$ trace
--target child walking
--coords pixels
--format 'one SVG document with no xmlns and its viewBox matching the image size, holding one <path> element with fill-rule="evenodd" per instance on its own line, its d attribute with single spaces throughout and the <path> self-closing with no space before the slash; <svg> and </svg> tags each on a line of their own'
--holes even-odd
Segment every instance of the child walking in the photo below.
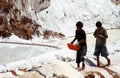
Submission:
<svg viewBox="0 0 120 78">
<path fill-rule="evenodd" d="M 111 65 L 110 64 L 110 59 L 107 57 L 109 54 L 106 47 L 106 40 L 108 37 L 106 29 L 103 27 L 102 28 L 102 24 L 99 20 L 96 24 L 97 29 L 95 30 L 94 34 L 93 34 L 96 39 L 95 51 L 94 54 L 97 58 L 97 66 L 99 67 L 100 66 L 99 61 L 99 57 L 101 53 L 101 56 L 105 57 L 107 61 L 107 66 Z"/>
<path fill-rule="evenodd" d="M 82 47 L 78 50 L 77 51 L 76 56 L 77 70 L 81 71 L 79 70 L 81 70 L 80 65 L 81 61 L 82 63 L 82 69 L 83 71 L 85 67 L 84 60 L 85 60 L 84 57 L 86 55 L 87 49 L 86 38 L 86 34 L 84 30 L 82 29 L 83 27 L 83 23 L 79 21 L 76 23 L 76 24 L 75 38 L 74 39 L 71 43 L 74 43 L 77 39 L 77 45 L 81 46 Z"/>
</svg>

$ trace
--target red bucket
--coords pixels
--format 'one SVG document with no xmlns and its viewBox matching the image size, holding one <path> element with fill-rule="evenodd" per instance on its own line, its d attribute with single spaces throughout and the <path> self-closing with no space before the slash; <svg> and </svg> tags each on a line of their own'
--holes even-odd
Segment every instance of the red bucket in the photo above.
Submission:
<svg viewBox="0 0 120 78">
<path fill-rule="evenodd" d="M 69 43 L 67 45 L 69 49 L 74 50 L 76 51 L 80 49 L 80 46 L 78 45 L 73 44 Z"/>
</svg>

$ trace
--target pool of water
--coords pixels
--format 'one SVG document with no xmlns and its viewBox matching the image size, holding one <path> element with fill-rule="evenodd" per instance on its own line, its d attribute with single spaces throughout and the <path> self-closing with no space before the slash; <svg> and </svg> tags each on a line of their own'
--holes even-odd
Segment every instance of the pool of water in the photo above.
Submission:
<svg viewBox="0 0 120 78">
<path fill-rule="evenodd" d="M 49 52 L 57 50 L 56 48 L 47 47 L 43 46 L 37 46 L 29 45 L 25 45 L 11 44 L 0 43 L 0 64 L 3 64 L 16 61 L 20 60 L 25 59 L 36 56 Z"/>
</svg>

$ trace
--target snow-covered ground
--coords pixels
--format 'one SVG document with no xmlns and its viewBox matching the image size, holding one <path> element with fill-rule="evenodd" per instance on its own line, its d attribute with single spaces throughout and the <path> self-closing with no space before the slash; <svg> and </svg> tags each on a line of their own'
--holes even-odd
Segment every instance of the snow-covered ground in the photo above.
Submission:
<svg viewBox="0 0 120 78">
<path fill-rule="evenodd" d="M 103 68 L 98 68 L 94 66 L 91 66 L 96 64 L 96 60 L 95 60 L 93 55 L 94 49 L 95 40 L 92 34 L 87 34 L 87 38 L 88 48 L 86 59 L 86 67 L 84 71 L 79 72 L 75 69 L 74 68 L 76 67 L 75 58 L 76 52 L 68 49 L 66 45 L 68 43 L 72 40 L 75 33 L 75 25 L 77 21 L 82 21 L 84 25 L 84 27 L 83 27 L 87 33 L 91 33 L 96 29 L 95 24 L 98 20 L 102 22 L 104 27 L 108 29 L 116 28 L 120 28 L 120 12 L 119 7 L 115 6 L 110 0 L 51 0 L 51 2 L 50 7 L 42 11 L 35 17 L 34 18 L 35 15 L 32 16 L 33 19 L 41 24 L 42 28 L 41 30 L 40 28 L 40 32 L 43 33 L 43 30 L 47 29 L 63 33 L 66 37 L 63 39 L 55 39 L 43 40 L 42 36 L 39 37 L 33 36 L 33 39 L 28 41 L 28 40 L 19 39 L 17 36 L 13 35 L 10 38 L 0 39 L 0 68 L 0 72 L 6 72 L 4 73 L 0 73 L 0 78 L 11 77 L 15 78 L 14 77 L 9 71 L 13 70 L 17 72 L 20 76 L 21 75 L 25 73 L 18 70 L 23 69 L 30 70 L 34 68 L 39 67 L 39 69 L 35 69 L 33 70 L 38 70 L 48 78 L 53 78 L 49 76 L 65 74 L 64 75 L 69 77 L 67 78 L 85 78 L 82 76 L 88 75 L 91 71 L 95 74 L 95 78 L 100 78 L 104 76 L 103 78 L 120 78 L 120 48 L 120 39 L 119 32 L 120 34 L 120 29 L 110 30 L 108 30 L 108 33 L 109 37 L 107 41 L 107 45 L 109 53 L 110 53 L 109 57 L 111 60 L 111 66 Z M 101 56 L 100 61 L 104 64 L 106 64 L 106 60 L 102 57 Z M 30 3 L 26 5 L 31 8 Z M 29 11 L 32 15 L 33 12 Z M 39 18 L 39 20 L 36 19 Z M 13 44 L 10 43 L 15 43 Z M 101 73 L 102 75 L 99 74 Z"/>
<path fill-rule="evenodd" d="M 66 45 L 68 43 L 73 39 L 73 37 L 69 37 L 71 38 L 61 40 L 57 40 L 51 41 L 50 40 L 41 42 L 41 44 L 50 45 L 58 47 L 59 48 L 44 46 L 29 45 L 17 44 L 12 44 L 0 43 L 1 44 L 0 49 L 3 52 L 0 52 L 0 56 L 1 60 L 0 61 L 1 63 L 0 68 L 0 72 L 4 72 L 8 70 L 10 71 L 11 70 L 25 69 L 29 70 L 33 68 L 33 67 L 37 67 L 41 66 L 44 68 L 39 69 L 40 71 L 48 77 L 52 75 L 52 72 L 56 73 L 58 76 L 59 74 L 60 76 L 60 72 L 56 72 L 56 71 L 60 71 L 62 72 L 61 74 L 66 74 L 64 75 L 69 76 L 69 78 L 73 78 L 74 76 L 79 75 L 81 74 L 79 73 L 77 74 L 73 76 L 73 75 L 70 76 L 69 74 L 72 72 L 77 71 L 70 68 L 73 71 L 69 72 L 67 71 L 71 71 L 66 68 L 70 66 L 65 65 L 68 64 L 73 67 L 76 67 L 75 60 L 75 56 L 76 52 L 68 49 Z M 110 54 L 109 58 L 111 59 L 111 66 L 108 68 L 114 71 L 119 73 L 120 71 L 118 68 L 120 68 L 120 59 L 119 61 L 120 55 L 120 37 L 118 36 L 120 32 L 119 29 L 115 29 L 117 30 L 108 30 L 109 37 L 107 43 L 108 50 Z M 94 51 L 94 46 L 95 40 L 92 34 L 87 34 L 88 49 L 86 59 L 87 59 L 91 60 L 95 65 L 96 63 L 96 61 L 94 59 L 93 53 Z M 89 61 L 87 64 L 86 62 L 86 67 L 84 71 L 80 72 L 83 74 L 81 75 L 84 75 L 93 69 L 95 70 L 93 71 L 98 71 L 105 75 L 105 78 L 110 74 L 108 73 L 106 71 L 107 70 L 102 70 L 101 68 L 92 67 Z M 103 64 L 106 64 L 106 60 L 105 59 L 101 57 L 101 59 L 100 59 Z M 63 66 L 68 73 L 66 73 L 63 71 L 62 70 Z M 54 63 L 55 65 L 59 65 L 56 67 L 54 67 Z M 65 64 L 61 66 L 60 67 L 60 68 L 58 67 L 62 64 Z M 48 70 L 50 70 L 52 71 L 51 74 Z M 57 59 L 60 61 L 55 61 L 55 59 Z M 65 61 L 66 63 L 61 63 L 63 60 L 63 62 Z M 23 41 L 21 40 L 21 43 L 25 42 Z M 28 42 L 30 41 L 26 42 L 24 43 L 30 43 Z M 30 42 L 31 44 L 35 42 Z M 4 43 L 4 40 L 0 40 L 3 41 Z M 79 76 L 78 76 L 78 78 L 81 77 Z M 48 69 L 47 71 L 46 68 Z M 50 65 L 50 69 L 49 67 Z M 106 74 L 103 73 L 105 73 L 106 72 Z M 108 77 L 110 78 L 110 76 Z M 51 61 L 52 60 L 54 61 Z"/>
<path fill-rule="evenodd" d="M 43 29 L 47 29 L 63 33 L 66 37 L 69 36 L 73 35 L 74 27 L 77 21 L 82 21 L 84 25 L 84 30 L 85 28 L 86 32 L 93 32 L 96 27 L 95 26 L 96 21 L 101 21 L 105 27 L 106 28 L 108 29 L 113 28 L 120 28 L 120 17 L 119 13 L 120 11 L 119 7 L 118 7 L 111 2 L 111 0 L 98 0 L 100 1 L 92 0 L 58 0 L 51 0 L 51 4 L 48 8 L 44 10 L 39 13 L 39 17 L 41 21 L 41 25 L 43 26 Z"/>
<path fill-rule="evenodd" d="M 45 54 L 46 53 L 50 53 L 56 51 L 54 52 L 61 50 L 64 45 L 65 49 L 66 47 L 67 49 L 66 44 L 72 41 L 73 37 L 59 40 L 55 40 L 51 41 L 52 40 L 46 40 L 42 42 L 39 42 L 39 39 L 38 41 L 33 39 L 32 41 L 27 41 L 26 39 L 26 41 L 21 39 L 12 37 L 12 38 L 7 39 L 9 40 L 5 39 L 1 39 L 0 41 L 3 42 L 4 42 L 6 43 L 0 43 L 1 44 L 0 47 L 1 53 L 0 51 L 0 56 L 2 59 L 0 61 L 1 64 L 3 64 L 11 62 L 20 60 L 32 57 L 39 55 Z M 113 43 L 120 40 L 119 33 L 120 33 L 120 29 L 115 29 L 113 30 L 108 30 L 109 39 L 108 37 L 107 41 L 107 45 L 110 45 L 108 44 Z M 95 37 L 94 39 L 93 34 L 87 34 L 87 41 L 88 49 L 91 48 L 93 48 L 95 45 Z M 113 49 L 115 48 L 110 48 L 110 52 Z M 13 44 L 7 43 L 7 42 L 11 42 Z M 15 38 L 16 40 L 16 41 L 14 40 Z"/>
</svg>

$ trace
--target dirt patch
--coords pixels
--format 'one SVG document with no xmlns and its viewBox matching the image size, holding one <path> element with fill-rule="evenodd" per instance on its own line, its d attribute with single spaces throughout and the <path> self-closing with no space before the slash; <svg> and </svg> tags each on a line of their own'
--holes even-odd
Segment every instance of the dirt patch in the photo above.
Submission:
<svg viewBox="0 0 120 78">
<path fill-rule="evenodd" d="M 113 76 L 113 78 L 120 78 L 119 74 L 106 67 L 105 66 L 100 60 L 100 66 L 104 66 L 105 67 L 101 67 L 109 73 L 109 74 Z M 94 58 L 95 60 L 97 59 L 95 58 Z"/>
<path fill-rule="evenodd" d="M 61 33 L 59 33 L 49 30 L 45 29 L 47 30 L 45 30 L 43 36 L 44 34 L 44 39 L 49 39 L 51 37 L 56 38 L 54 37 L 58 38 L 62 38 L 66 36 L 65 35 Z"/>
<path fill-rule="evenodd" d="M 24 39 L 29 40 L 33 38 L 33 35 L 37 35 L 35 36 L 40 37 L 40 35 L 44 36 L 44 39 L 49 39 L 50 36 L 60 38 L 65 36 L 61 33 L 58 33 L 53 31 L 47 30 L 45 30 L 43 35 L 40 33 L 41 25 L 38 24 L 29 17 L 28 18 L 29 14 L 28 16 L 23 16 L 21 12 L 16 6 L 17 5 L 15 5 L 13 0 L 7 0 L 9 1 L 4 0 L 0 0 L 0 37 L 4 38 L 9 37 L 13 34 L 19 37 L 20 38 Z M 26 5 L 22 5 L 24 6 Z M 24 8 L 26 7 L 22 7 Z"/>
<path fill-rule="evenodd" d="M 105 78 L 100 72 L 96 71 L 90 71 L 85 74 L 88 74 L 84 77 L 87 78 L 95 78 L 95 74 L 99 76 L 101 78 Z"/>
</svg>

